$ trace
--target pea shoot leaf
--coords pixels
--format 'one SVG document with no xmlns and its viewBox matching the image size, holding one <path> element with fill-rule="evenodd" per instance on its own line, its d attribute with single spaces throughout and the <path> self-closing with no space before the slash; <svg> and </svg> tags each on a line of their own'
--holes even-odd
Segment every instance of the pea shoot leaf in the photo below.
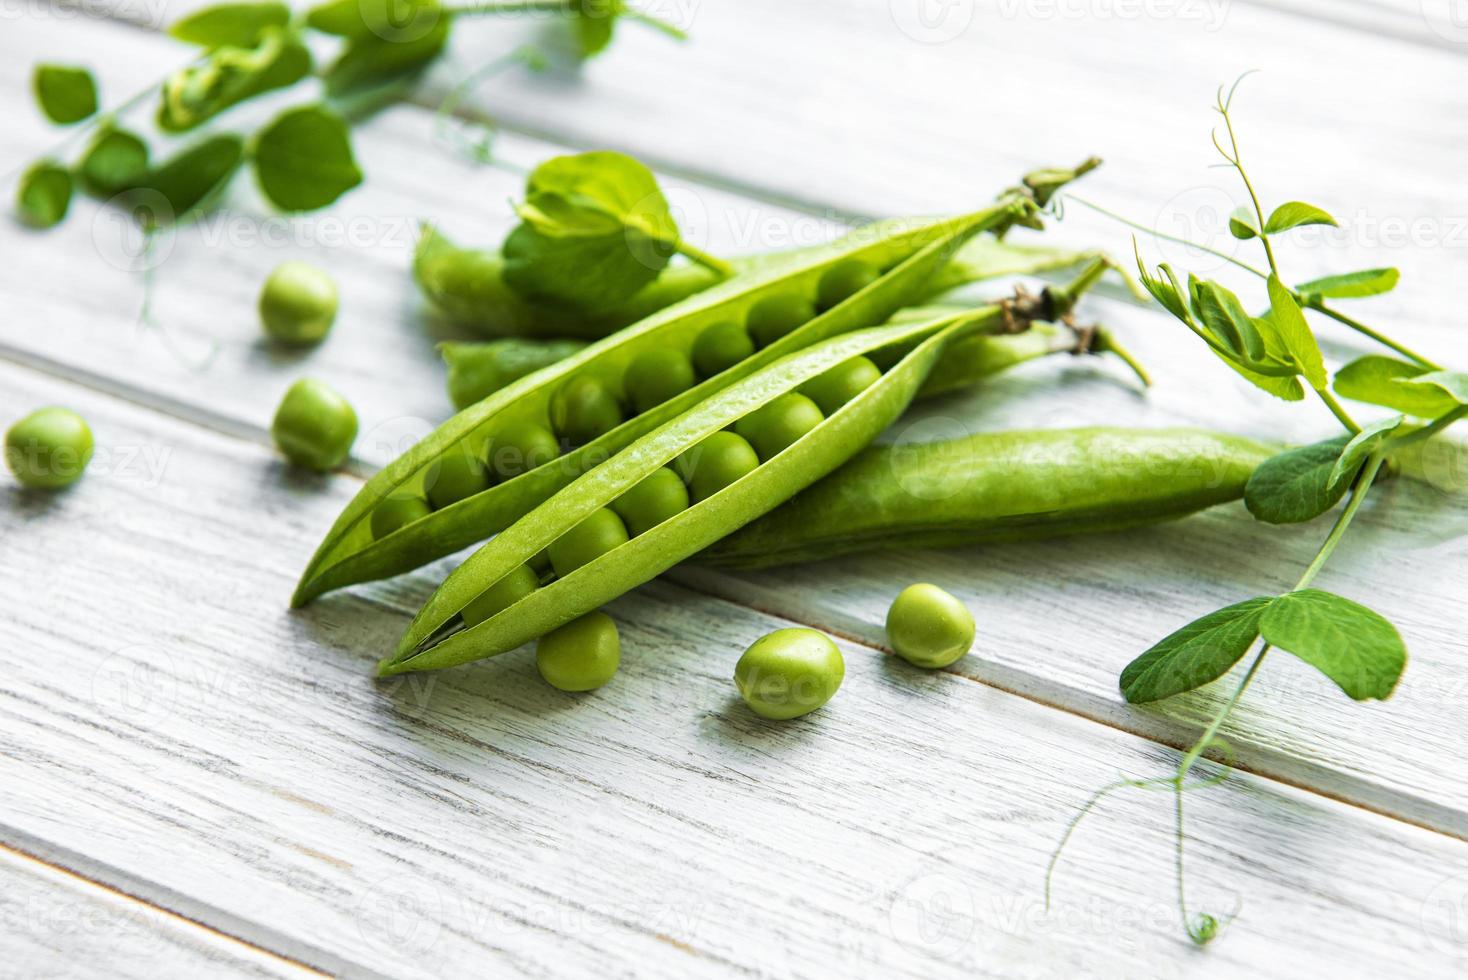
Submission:
<svg viewBox="0 0 1468 980">
<path fill-rule="evenodd" d="M 259 43 L 265 31 L 272 28 L 279 29 L 286 27 L 291 17 L 291 10 L 285 3 L 269 2 L 222 3 L 202 9 L 184 17 L 169 27 L 168 33 L 178 40 L 211 49 L 222 47 L 251 48 Z"/>
<path fill-rule="evenodd" d="M 1309 225 L 1321 225 L 1338 226 L 1336 220 L 1329 214 L 1316 206 L 1297 201 L 1285 203 L 1276 208 L 1265 222 L 1264 234 L 1273 235 L 1297 227 Z"/>
<path fill-rule="evenodd" d="M 1336 373 L 1333 386 L 1337 394 L 1348 399 L 1378 405 L 1421 418 L 1435 418 L 1453 409 L 1458 402 L 1439 387 L 1410 383 L 1430 372 L 1422 366 L 1380 355 L 1369 355 L 1357 359 L 1344 366 Z"/>
<path fill-rule="evenodd" d="M 37 228 L 50 228 L 63 220 L 69 208 L 73 190 L 73 180 L 69 171 L 53 161 L 42 161 L 32 166 L 22 177 L 17 194 L 16 205 L 19 216 L 27 224 Z"/>
<path fill-rule="evenodd" d="M 307 106 L 289 110 L 277 117 L 257 136 L 254 148 L 254 160 L 256 176 L 262 190 L 275 206 L 285 211 L 307 211 L 327 206 L 361 183 L 363 176 L 353 156 L 348 125 L 340 116 L 322 106 Z"/>
<path fill-rule="evenodd" d="M 1246 207 L 1238 207 L 1229 217 L 1228 224 L 1230 232 L 1237 240 L 1249 240 L 1259 236 L 1256 218 L 1252 210 Z"/>
<path fill-rule="evenodd" d="M 439 0 L 333 0 L 309 10 L 307 24 L 318 31 L 347 38 L 347 43 L 341 54 L 323 76 L 328 90 L 333 93 L 382 84 L 409 76 L 425 67 L 442 53 L 450 34 L 453 19 L 443 9 Z"/>
<path fill-rule="evenodd" d="M 1443 393 L 1458 405 L 1468 404 L 1468 373 L 1451 371 L 1436 371 L 1423 374 L 1406 382 L 1407 386 L 1421 390 L 1435 390 Z"/>
<path fill-rule="evenodd" d="M 574 0 L 575 27 L 579 53 L 582 58 L 590 58 L 605 50 L 613 39 L 617 23 L 622 18 L 638 20 L 678 40 L 686 39 L 685 32 L 673 25 L 637 10 L 623 0 Z"/>
<path fill-rule="evenodd" d="M 1298 523 L 1313 519 L 1334 507 L 1348 489 L 1344 482 L 1333 484 L 1331 478 L 1337 463 L 1352 437 L 1343 436 L 1286 451 L 1268 459 L 1255 470 L 1245 486 L 1245 503 L 1251 514 L 1261 521 L 1273 524 Z"/>
<path fill-rule="evenodd" d="M 90 193 L 103 197 L 109 197 L 137 187 L 147 176 L 149 165 L 149 151 L 145 142 L 132 133 L 106 126 L 99 132 L 83 155 L 78 167 L 82 182 Z"/>
<path fill-rule="evenodd" d="M 1398 631 L 1382 616 L 1357 603 L 1326 591 L 1307 589 L 1284 594 L 1268 606 L 1258 624 L 1265 641 L 1292 654 L 1323 673 L 1354 700 L 1385 699 L 1392 694 L 1406 665 L 1407 651 Z"/>
<path fill-rule="evenodd" d="M 1302 401 L 1306 395 L 1298 377 L 1292 376 L 1285 377 L 1261 374 L 1220 355 L 1220 359 L 1246 380 L 1262 390 L 1285 401 Z"/>
<path fill-rule="evenodd" d="M 1198 284 L 1194 292 L 1198 316 L 1206 328 L 1231 349 L 1249 361 L 1260 361 L 1267 355 L 1263 337 L 1235 294 L 1215 282 L 1207 281 Z"/>
<path fill-rule="evenodd" d="M 1223 676 L 1242 658 L 1259 634 L 1260 618 L 1274 599 L 1261 596 L 1214 611 L 1174 632 L 1141 655 L 1123 670 L 1120 680 L 1121 691 L 1129 703 L 1148 703 L 1193 690 Z"/>
<path fill-rule="evenodd" d="M 1268 320 L 1277 330 L 1285 349 L 1308 383 L 1317 390 L 1325 390 L 1328 381 L 1322 354 L 1305 318 L 1291 293 L 1272 273 L 1268 280 L 1268 290 L 1271 303 L 1271 310 Z"/>
<path fill-rule="evenodd" d="M 1377 451 L 1404 421 L 1404 417 L 1399 415 L 1379 420 L 1366 426 L 1347 443 L 1329 476 L 1329 486 L 1333 489 L 1338 486 L 1348 486 L 1367 458 Z"/>
<path fill-rule="evenodd" d="M 650 170 L 632 158 L 615 152 L 596 152 L 548 159 L 530 175 L 525 203 L 517 208 L 523 221 L 504 242 L 505 281 L 525 299 L 561 304 L 587 311 L 610 309 L 656 278 L 679 247 L 678 231 L 667 202 Z"/>
<path fill-rule="evenodd" d="M 183 150 L 150 172 L 137 186 L 136 205 L 142 212 L 140 220 L 154 227 L 173 223 L 185 217 L 224 188 L 242 163 L 244 152 L 243 140 L 232 134 L 219 134 L 204 139 Z"/>
<path fill-rule="evenodd" d="M 1394 268 L 1381 268 L 1335 275 L 1309 281 L 1298 286 L 1296 292 L 1305 296 L 1328 298 L 1360 298 L 1384 294 L 1394 289 L 1399 280 L 1399 271 Z"/>
<path fill-rule="evenodd" d="M 59 125 L 69 125 L 86 119 L 98 111 L 98 96 L 95 82 L 87 69 L 47 64 L 35 66 L 33 77 L 33 88 L 39 106 L 50 121 Z"/>
</svg>

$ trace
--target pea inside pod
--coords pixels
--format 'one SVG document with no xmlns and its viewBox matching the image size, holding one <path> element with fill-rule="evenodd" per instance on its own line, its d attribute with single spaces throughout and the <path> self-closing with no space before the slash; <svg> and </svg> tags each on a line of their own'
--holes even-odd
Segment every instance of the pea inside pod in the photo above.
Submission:
<svg viewBox="0 0 1468 980">
<path fill-rule="evenodd" d="M 378 667 L 382 674 L 447 667 L 507 651 L 605 603 L 663 571 L 760 514 L 775 507 L 849 458 L 899 415 L 915 395 L 946 344 L 969 330 L 985 329 L 1005 315 L 996 307 L 918 325 L 890 325 L 844 334 L 801 351 L 716 394 L 696 408 L 668 422 L 563 489 L 476 552 L 447 579 L 414 620 L 395 653 Z M 725 429 L 755 415 L 837 364 L 890 348 L 899 354 L 881 379 L 800 437 L 797 445 L 781 447 L 723 485 L 690 490 L 690 506 L 635 537 L 607 536 L 572 560 L 558 561 L 556 544 L 613 514 L 617 500 L 667 465 L 719 436 L 745 441 Z M 462 610 L 548 544 L 557 578 L 485 622 L 463 629 Z M 696 486 L 697 462 L 684 476 Z"/>
<path fill-rule="evenodd" d="M 906 223 L 762 266 L 759 271 L 727 280 L 684 304 L 661 312 L 560 362 L 520 378 L 455 416 L 371 479 L 337 520 L 301 577 L 293 601 L 296 606 L 343 585 L 402 573 L 479 541 L 503 529 L 569 483 L 672 418 L 793 351 L 885 319 L 922 296 L 925 285 L 956 247 L 983 230 L 1006 227 L 1034 208 L 1026 199 L 1016 198 L 972 215 L 914 225 Z M 696 363 L 695 344 L 711 326 L 743 322 L 756 305 L 775 296 L 812 296 L 822 276 L 834 265 L 855 257 L 885 271 L 876 282 L 760 350 L 652 408 L 619 421 L 626 374 L 636 359 L 658 349 L 681 351 Z M 472 455 L 487 450 L 486 470 L 493 478 L 485 488 L 455 500 L 381 538 L 372 533 L 372 511 L 392 495 L 413 494 L 430 500 L 428 482 L 443 460 L 466 450 Z M 550 458 L 544 440 L 528 447 L 522 444 L 548 430 L 572 447 Z"/>
</svg>

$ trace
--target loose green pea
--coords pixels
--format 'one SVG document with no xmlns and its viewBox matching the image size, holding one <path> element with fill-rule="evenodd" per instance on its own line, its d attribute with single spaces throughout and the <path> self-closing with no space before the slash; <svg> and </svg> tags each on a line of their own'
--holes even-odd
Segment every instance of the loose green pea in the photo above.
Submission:
<svg viewBox="0 0 1468 980">
<path fill-rule="evenodd" d="M 834 367 L 805 383 L 801 388 L 802 393 L 812 399 L 826 415 L 833 414 L 848 402 L 881 378 L 881 372 L 871 360 L 864 356 L 857 356 Z"/>
<path fill-rule="evenodd" d="M 592 561 L 629 540 L 628 532 L 620 517 L 611 509 L 601 508 L 591 514 L 547 547 L 553 569 L 558 577 L 565 577 L 578 568 Z"/>
<path fill-rule="evenodd" d="M 691 360 L 679 351 L 667 349 L 657 349 L 639 354 L 629 365 L 624 377 L 624 387 L 636 413 L 643 413 L 693 387 L 696 380 Z"/>
<path fill-rule="evenodd" d="M 819 308 L 823 310 L 831 308 L 875 282 L 880 276 L 879 270 L 872 264 L 860 259 L 848 259 L 828 269 L 821 277 L 817 291 L 817 301 Z"/>
<path fill-rule="evenodd" d="M 746 439 L 736 433 L 721 430 L 713 434 L 679 457 L 677 468 L 688 484 L 691 502 L 696 503 L 708 498 L 757 468 L 760 462 L 758 455 Z"/>
<path fill-rule="evenodd" d="M 620 642 L 615 623 L 604 613 L 592 612 L 560 627 L 542 637 L 537 643 L 536 654 L 537 667 L 544 680 L 557 689 L 568 692 L 583 692 L 601 687 L 612 679 L 620 665 Z"/>
<path fill-rule="evenodd" d="M 27 487 L 55 489 L 69 485 L 81 477 L 94 452 L 93 436 L 83 418 L 71 410 L 59 407 L 46 407 L 33 412 L 15 423 L 7 432 L 5 442 L 5 463 L 19 482 Z"/>
<path fill-rule="evenodd" d="M 461 614 L 465 627 L 472 627 L 487 620 L 535 591 L 539 586 L 539 577 L 529 564 L 522 564 L 466 605 Z"/>
<path fill-rule="evenodd" d="M 651 474 L 619 497 L 611 506 L 622 519 L 630 535 L 635 537 L 644 533 L 686 509 L 690 504 L 687 486 L 674 470 L 664 467 Z"/>
<path fill-rule="evenodd" d="M 490 475 L 483 461 L 476 456 L 459 447 L 440 458 L 437 463 L 436 474 L 428 483 L 427 490 L 429 500 L 435 509 L 442 509 L 485 490 L 490 486 Z"/>
<path fill-rule="evenodd" d="M 741 325 L 731 322 L 724 322 L 710 326 L 701 332 L 694 345 L 692 355 L 693 363 L 700 376 L 707 378 L 715 376 L 739 363 L 754 353 L 755 346 L 748 331 Z"/>
<path fill-rule="evenodd" d="M 490 445 L 489 458 L 491 470 L 502 480 L 507 480 L 544 464 L 560 455 L 560 444 L 550 430 L 543 426 L 528 422 L 507 423 L 494 437 Z"/>
<path fill-rule="evenodd" d="M 769 296 L 759 301 L 751 308 L 746 321 L 746 326 L 755 343 L 762 348 L 767 346 L 814 318 L 816 312 L 813 303 L 806 297 L 796 293 L 784 293 Z"/>
<path fill-rule="evenodd" d="M 286 262 L 277 267 L 267 279 L 259 299 L 259 311 L 265 331 L 273 340 L 290 345 L 308 345 L 319 343 L 329 332 L 337 315 L 339 299 L 336 285 L 325 272 L 314 266 L 301 262 Z"/>
<path fill-rule="evenodd" d="M 889 640 L 897 654 L 916 666 L 930 668 L 946 667 L 964 656 L 973 644 L 977 632 L 972 613 L 958 599 L 935 585 L 923 583 L 912 585 L 902 591 L 891 605 L 886 621 L 886 630 Z"/>
<path fill-rule="evenodd" d="M 416 495 L 394 495 L 387 498 L 374 509 L 371 518 L 371 528 L 374 540 L 380 539 L 430 514 L 432 510 L 428 501 Z"/>
<path fill-rule="evenodd" d="M 844 660 L 835 643 L 822 633 L 807 628 L 790 628 L 775 631 L 759 639 L 746 650 L 736 665 L 734 678 L 741 696 L 755 713 L 767 719 L 785 720 L 803 716 L 825 705 L 838 690 L 844 678 Z"/>
<path fill-rule="evenodd" d="M 276 412 L 272 426 L 272 435 L 277 446 L 292 463 L 321 473 L 336 468 L 347 458 L 358 431 L 358 421 L 352 406 L 331 387 L 315 379 L 306 378 L 298 381 L 288 390 Z"/>
<path fill-rule="evenodd" d="M 622 408 L 613 394 L 603 383 L 594 377 L 582 376 L 566 382 L 557 393 L 552 402 L 551 413 L 552 424 L 557 433 L 573 445 L 584 445 L 620 425 L 624 419 Z"/>
<path fill-rule="evenodd" d="M 824 421 L 825 416 L 815 402 L 804 395 L 792 392 L 780 396 L 735 423 L 735 431 L 752 445 L 761 460 L 768 460 L 782 451 Z"/>
</svg>

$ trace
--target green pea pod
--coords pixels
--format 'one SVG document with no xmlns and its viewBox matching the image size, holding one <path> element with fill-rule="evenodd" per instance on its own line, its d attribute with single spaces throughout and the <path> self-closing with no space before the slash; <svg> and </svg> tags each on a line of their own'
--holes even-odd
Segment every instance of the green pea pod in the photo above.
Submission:
<svg viewBox="0 0 1468 980">
<path fill-rule="evenodd" d="M 1040 539 L 1128 528 L 1177 518 L 1241 497 L 1250 473 L 1279 448 L 1232 435 L 1192 429 L 1131 430 L 1111 428 L 983 433 L 943 442 L 875 446 L 789 502 L 708 548 L 695 561 L 710 566 L 753 568 L 818 560 L 850 553 L 893 548 L 931 548 Z"/>
<path fill-rule="evenodd" d="M 706 267 L 692 264 L 671 267 L 616 309 L 593 316 L 549 305 L 525 302 L 503 279 L 504 261 L 498 253 L 458 247 L 434 229 L 426 226 L 415 254 L 413 272 L 422 293 L 447 320 L 490 337 L 575 338 L 595 339 L 605 336 L 718 283 L 721 277 Z M 748 263 L 735 262 L 736 269 Z"/>
<path fill-rule="evenodd" d="M 969 331 L 991 329 L 1005 314 L 993 306 L 925 323 L 886 325 L 847 333 L 799 350 L 726 388 L 638 439 L 616 456 L 575 480 L 478 550 L 447 578 L 411 623 L 393 655 L 379 664 L 379 676 L 450 667 L 504 653 L 596 608 L 652 578 L 775 507 L 850 459 L 904 412 L 948 343 Z M 726 486 L 521 598 L 476 625 L 465 628 L 461 615 L 466 607 L 553 543 L 659 470 L 701 444 L 820 375 L 859 356 L 891 364 L 878 379 L 783 448 L 771 454 Z"/>
<path fill-rule="evenodd" d="M 1021 198 L 966 216 L 922 223 L 891 223 L 727 281 L 584 349 L 576 355 L 515 382 L 456 415 L 372 478 L 338 518 L 302 575 L 292 602 L 298 606 L 333 588 L 403 573 L 484 539 L 509 525 L 587 470 L 717 392 L 791 352 L 827 338 L 882 321 L 919 296 L 929 278 L 963 242 L 985 229 L 1004 226 L 1034 208 Z M 761 300 L 813 297 L 824 273 L 839 263 L 858 259 L 882 271 L 876 280 L 758 351 L 653 408 L 622 422 L 563 455 L 435 511 L 379 538 L 373 538 L 371 512 L 390 497 L 423 496 L 448 459 L 482 458 L 492 440 L 512 426 L 547 426 L 553 399 L 569 380 L 592 380 L 615 395 L 623 393 L 623 377 L 633 359 L 647 352 L 670 349 L 688 353 L 705 328 L 725 323 L 742 324 Z"/>
<path fill-rule="evenodd" d="M 309 51 L 293 33 L 269 27 L 253 49 L 222 46 L 215 49 L 202 61 L 173 73 L 164 81 L 157 118 L 158 128 L 171 133 L 192 130 L 237 104 L 266 92 L 294 85 L 312 72 L 312 59 Z"/>
<path fill-rule="evenodd" d="M 520 378 L 572 356 L 586 346 L 584 342 L 576 340 L 535 340 L 516 338 L 506 338 L 482 343 L 445 342 L 438 346 L 447 367 L 447 390 L 457 411 L 464 409 Z"/>
</svg>

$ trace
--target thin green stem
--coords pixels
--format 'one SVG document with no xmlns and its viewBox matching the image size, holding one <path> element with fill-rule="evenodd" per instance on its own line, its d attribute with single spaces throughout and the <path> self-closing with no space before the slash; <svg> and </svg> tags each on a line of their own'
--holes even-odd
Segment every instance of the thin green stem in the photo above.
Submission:
<svg viewBox="0 0 1468 980">
<path fill-rule="evenodd" d="M 1329 307 L 1323 302 L 1303 302 L 1304 298 L 1296 292 L 1296 299 L 1308 308 L 1315 310 L 1368 337 L 1430 370 L 1443 370 L 1443 366 L 1432 361 L 1349 316 Z"/>
<path fill-rule="evenodd" d="M 1468 416 L 1468 405 L 1461 405 L 1430 423 L 1420 428 L 1392 440 L 1391 449 L 1394 451 L 1406 446 L 1431 438 L 1458 421 Z"/>
<path fill-rule="evenodd" d="M 1333 414 L 1352 435 L 1359 434 L 1361 427 L 1353 420 L 1340 403 L 1327 389 L 1317 389 L 1316 393 Z"/>
<path fill-rule="evenodd" d="M 572 13 L 578 8 L 573 0 L 480 0 L 463 5 L 447 5 L 442 8 L 443 13 L 453 16 L 469 16 L 535 13 Z"/>
<path fill-rule="evenodd" d="M 1193 242 L 1185 238 L 1168 234 L 1142 224 L 1069 192 L 1064 192 L 1064 199 L 1073 201 L 1131 228 L 1167 241 L 1193 248 L 1228 262 L 1261 278 L 1268 278 L 1267 273 L 1225 252 Z"/>
<path fill-rule="evenodd" d="M 1264 230 L 1266 221 L 1259 198 L 1241 162 L 1241 155 L 1227 102 L 1218 108 L 1225 122 L 1233 153 L 1231 158 L 1226 157 L 1237 172 L 1253 204 L 1258 219 L 1259 239 L 1265 251 L 1270 269 L 1276 277 L 1283 281 L 1279 271 L 1274 253 L 1268 237 Z"/>
<path fill-rule="evenodd" d="M 677 251 L 697 264 L 702 265 L 725 278 L 731 278 L 735 273 L 735 269 L 727 262 L 701 250 L 684 240 L 680 240 L 677 245 Z"/>
<path fill-rule="evenodd" d="M 1269 644 L 1264 643 L 1233 694 L 1220 711 L 1216 715 L 1203 734 L 1181 760 L 1176 778 L 1182 780 L 1211 744 L 1257 674 L 1265 657 L 1271 648 Z"/>
</svg>

